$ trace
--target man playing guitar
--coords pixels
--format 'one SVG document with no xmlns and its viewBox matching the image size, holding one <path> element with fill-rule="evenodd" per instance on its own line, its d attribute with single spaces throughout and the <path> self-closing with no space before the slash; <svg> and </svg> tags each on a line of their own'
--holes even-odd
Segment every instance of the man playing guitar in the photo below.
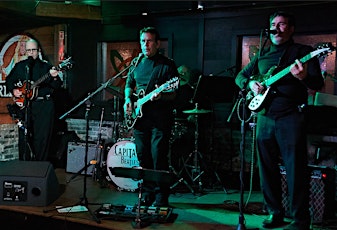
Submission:
<svg viewBox="0 0 337 230">
<path fill-rule="evenodd" d="M 20 128 L 19 131 L 19 160 L 33 160 L 46 161 L 48 157 L 50 143 L 53 129 L 55 108 L 52 96 L 54 90 L 60 88 L 62 85 L 62 81 L 59 75 L 59 71 L 50 64 L 40 58 L 41 54 L 41 50 L 37 41 L 33 39 L 31 39 L 26 42 L 26 51 L 28 58 L 17 63 L 6 78 L 6 87 L 12 94 L 15 101 L 21 101 L 18 105 L 25 109 L 25 121 L 24 130 Z M 44 77 L 43 81 L 37 86 L 32 85 L 33 83 L 40 80 L 42 75 Z M 34 97 L 31 96 L 33 92 Z"/>
<path fill-rule="evenodd" d="M 140 41 L 142 52 L 136 59 L 135 64 L 131 67 L 129 71 L 125 89 L 125 98 L 124 111 L 128 117 L 134 111 L 133 96 L 135 92 L 138 96 L 140 92 L 144 92 L 145 97 L 149 97 L 149 101 L 142 106 L 141 117 L 138 118 L 134 126 L 134 134 L 137 154 L 140 166 L 147 169 L 162 170 L 169 170 L 168 158 L 169 142 L 170 134 L 173 123 L 172 108 L 173 110 L 173 100 L 176 94 L 175 90 L 156 92 L 165 82 L 175 82 L 174 80 L 178 75 L 177 68 L 174 61 L 159 53 L 160 39 L 158 31 L 152 27 L 148 27 L 140 30 Z M 143 183 L 143 191 L 144 205 L 150 206 L 154 201 L 156 206 L 168 206 L 168 199 L 170 192 L 169 185 L 159 184 Z"/>
</svg>

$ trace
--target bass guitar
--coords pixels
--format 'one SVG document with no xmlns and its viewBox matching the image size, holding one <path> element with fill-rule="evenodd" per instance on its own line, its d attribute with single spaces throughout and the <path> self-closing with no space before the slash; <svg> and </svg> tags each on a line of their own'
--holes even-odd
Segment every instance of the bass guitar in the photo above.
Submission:
<svg viewBox="0 0 337 230">
<path fill-rule="evenodd" d="M 275 66 L 270 69 L 269 70 L 265 75 L 255 77 L 254 75 L 251 79 L 256 80 L 261 81 L 261 83 L 265 88 L 262 92 L 254 96 L 251 96 L 250 92 L 247 94 L 251 97 L 253 97 L 250 102 L 248 106 L 248 107 L 251 111 L 256 112 L 261 111 L 263 108 L 264 103 L 267 97 L 270 90 L 270 86 L 282 78 L 290 72 L 291 65 L 290 65 L 273 76 L 272 75 L 273 71 L 277 68 Z M 300 59 L 299 62 L 304 63 L 315 57 L 317 57 L 325 55 L 330 53 L 335 50 L 336 50 L 336 47 L 333 47 L 331 43 L 326 43 L 328 44 L 324 44 Z"/>
<path fill-rule="evenodd" d="M 137 100 L 134 104 L 134 108 L 132 114 L 130 115 L 126 114 L 125 117 L 125 122 L 128 129 L 132 129 L 134 126 L 138 118 L 141 118 L 143 115 L 142 111 L 142 107 L 146 102 L 150 101 L 153 94 L 155 93 L 159 94 L 160 92 L 178 88 L 179 82 L 179 77 L 175 77 L 163 84 L 162 85 L 146 95 L 143 94 L 145 94 L 144 90 L 142 90 L 136 95 L 134 95 L 138 98 Z"/>
<path fill-rule="evenodd" d="M 49 72 L 45 74 L 35 82 L 31 81 L 20 81 L 16 83 L 17 89 L 18 89 L 22 92 L 22 96 L 20 97 L 13 97 L 14 102 L 21 108 L 23 109 L 24 107 L 25 102 L 27 99 L 31 100 L 35 99 L 38 93 L 38 91 L 39 85 L 49 78 L 50 77 Z M 55 66 L 56 70 L 61 71 L 71 69 L 73 65 L 73 62 L 71 61 L 71 57 L 70 57 L 65 60 L 61 62 L 58 66 Z"/>
</svg>

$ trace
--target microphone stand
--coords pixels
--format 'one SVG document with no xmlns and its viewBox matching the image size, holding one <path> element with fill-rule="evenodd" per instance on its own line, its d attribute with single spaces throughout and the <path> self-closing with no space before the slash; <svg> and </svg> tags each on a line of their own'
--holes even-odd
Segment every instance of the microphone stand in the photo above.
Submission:
<svg viewBox="0 0 337 230">
<path fill-rule="evenodd" d="M 70 208 L 79 205 L 86 207 L 87 210 L 93 218 L 98 224 L 101 223 L 101 220 L 93 213 L 89 207 L 89 204 L 88 199 L 86 194 L 87 190 L 87 179 L 86 177 L 87 173 L 87 169 L 86 165 L 88 160 L 88 152 L 89 132 L 89 113 L 91 105 L 91 101 L 90 100 L 86 100 L 88 101 L 85 101 L 86 105 L 85 120 L 86 118 L 86 136 L 85 140 L 86 146 L 85 144 L 85 149 L 84 166 L 85 164 L 84 171 L 83 191 L 83 196 L 77 204 L 75 205 L 67 206 L 70 207 Z M 58 207 L 48 210 L 43 210 L 44 213 L 47 213 L 48 211 L 62 209 L 67 207 Z"/>
<path fill-rule="evenodd" d="M 240 193 L 239 212 L 240 210 L 239 217 L 239 224 L 237 228 L 237 230 L 244 230 L 246 229 L 245 224 L 245 220 L 243 212 L 243 204 L 244 184 L 244 173 L 245 159 L 244 155 L 245 151 L 245 138 L 246 132 L 245 125 L 246 101 L 244 93 L 246 87 L 245 87 L 240 91 L 240 95 L 243 101 L 242 106 L 242 114 L 241 129 L 241 133 L 240 152 L 241 161 L 240 174 Z M 248 84 L 249 80 L 247 80 Z"/>
<path fill-rule="evenodd" d="M 86 181 L 87 169 L 89 167 L 85 167 L 84 172 L 83 194 L 83 196 L 80 201 L 79 204 L 86 207 L 88 211 L 96 222 L 98 223 L 102 223 L 101 222 L 97 217 L 90 209 L 88 205 L 89 205 L 89 203 L 86 195 L 87 187 L 87 179 Z M 85 150 L 85 154 L 84 165 L 86 165 L 88 160 L 88 150 L 89 132 L 89 113 L 91 105 L 91 101 L 87 99 L 86 104 L 86 111 L 85 115 L 86 123 L 86 138 L 85 143 L 86 141 Z"/>
<path fill-rule="evenodd" d="M 30 133 L 29 132 L 29 128 L 30 124 L 29 119 L 29 102 L 28 97 L 27 97 L 30 92 L 30 85 L 29 81 L 30 77 L 30 68 L 28 63 L 26 66 L 26 82 L 24 96 L 24 101 L 25 115 L 23 129 L 24 127 L 24 152 L 23 159 L 24 161 L 29 160 L 33 160 L 32 157 L 36 155 L 32 152 L 32 148 L 30 147 L 29 138 Z M 28 155 L 28 154 L 30 154 L 29 158 Z M 29 147 L 29 151 L 28 149 Z"/>
<path fill-rule="evenodd" d="M 60 120 L 67 116 L 68 115 L 77 108 L 84 103 L 86 103 L 86 111 L 85 115 L 86 123 L 86 140 L 84 165 L 86 166 L 88 159 L 88 152 L 89 130 L 89 113 L 91 105 L 90 98 L 91 98 L 96 94 L 105 88 L 114 80 L 118 77 L 120 76 L 133 65 L 131 64 L 123 70 L 103 84 L 92 93 L 88 95 L 85 99 L 80 102 L 74 107 L 59 117 Z M 83 169 L 85 170 L 84 175 L 83 196 L 80 201 L 79 205 L 85 206 L 94 219 L 97 223 L 101 223 L 101 220 L 97 218 L 91 210 L 89 209 L 88 204 L 88 200 L 86 196 L 87 185 L 86 180 L 87 170 L 87 166 Z M 66 207 L 58 207 L 48 210 L 43 210 L 44 213 L 48 212 L 48 211 L 61 209 Z"/>
<path fill-rule="evenodd" d="M 201 74 L 198 79 L 197 84 L 196 84 L 193 96 L 190 101 L 191 104 L 194 104 L 195 102 L 196 97 L 200 82 L 201 82 L 201 79 L 203 75 Z"/>
<path fill-rule="evenodd" d="M 239 223 L 237 227 L 237 230 L 246 230 L 244 214 L 243 213 L 244 206 L 243 208 L 244 183 L 244 179 L 245 157 L 244 155 L 245 151 L 245 141 L 246 131 L 245 127 L 246 119 L 246 108 L 247 96 L 246 89 L 249 83 L 250 79 L 248 78 L 241 90 L 239 92 L 241 99 L 238 99 L 238 100 L 233 109 L 233 112 L 236 105 L 237 107 L 238 101 L 242 100 L 241 106 L 242 105 L 241 128 L 241 132 L 240 153 L 241 160 L 240 177 L 240 193 L 239 212 L 240 210 L 239 217 Z M 260 56 L 262 51 L 264 48 L 268 40 L 269 35 L 268 35 L 260 49 L 258 55 Z M 262 35 L 263 31 L 261 31 L 260 41 L 260 45 L 262 42 Z M 256 66 L 257 62 L 255 62 Z"/>
<path fill-rule="evenodd" d="M 98 88 L 93 92 L 88 95 L 88 96 L 78 103 L 78 104 L 68 111 L 58 118 L 61 120 L 68 115 L 73 111 L 76 109 L 85 102 L 91 98 L 99 92 L 108 87 L 111 83 L 112 82 L 117 78 L 121 76 L 125 71 L 129 69 L 132 65 L 127 66 L 125 69 L 120 72 L 115 76 L 110 79 L 106 82 L 104 83 Z"/>
</svg>

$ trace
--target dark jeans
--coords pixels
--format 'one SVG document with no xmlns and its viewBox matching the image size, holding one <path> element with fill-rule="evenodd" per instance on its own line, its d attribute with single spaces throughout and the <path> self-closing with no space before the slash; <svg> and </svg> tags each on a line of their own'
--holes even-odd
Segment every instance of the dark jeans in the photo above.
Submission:
<svg viewBox="0 0 337 230">
<path fill-rule="evenodd" d="M 282 200 L 281 177 L 279 163 L 283 161 L 286 170 L 288 190 L 293 218 L 296 222 L 306 224 L 310 221 L 309 208 L 309 175 L 307 163 L 307 145 L 306 132 L 304 118 L 304 114 L 298 112 L 294 112 L 286 116 L 276 119 L 260 115 L 257 120 L 257 142 L 261 183 L 261 187 L 267 207 L 270 213 L 276 215 L 284 215 L 284 210 L 282 206 Z"/>
</svg>

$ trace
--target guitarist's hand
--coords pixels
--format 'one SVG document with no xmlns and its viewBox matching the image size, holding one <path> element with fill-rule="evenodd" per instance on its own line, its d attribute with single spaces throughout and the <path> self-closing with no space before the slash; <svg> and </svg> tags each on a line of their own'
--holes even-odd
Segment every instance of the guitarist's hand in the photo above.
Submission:
<svg viewBox="0 0 337 230">
<path fill-rule="evenodd" d="M 54 78 L 56 78 L 58 75 L 59 71 L 57 71 L 55 67 L 51 67 L 53 68 L 49 70 L 50 75 Z"/>
<path fill-rule="evenodd" d="M 151 100 L 152 101 L 161 99 L 162 95 L 161 93 L 152 93 L 150 101 Z M 155 85 L 156 88 L 158 88 L 158 85 Z"/>
<path fill-rule="evenodd" d="M 131 98 L 127 97 L 125 100 L 124 107 L 123 105 L 124 111 L 124 113 L 127 115 L 131 116 L 132 112 L 133 109 L 132 104 Z"/>
<path fill-rule="evenodd" d="M 258 94 L 263 92 L 264 88 L 264 87 L 260 82 L 253 80 L 249 82 L 249 85 L 248 85 L 251 90 L 254 94 L 256 96 Z"/>
<path fill-rule="evenodd" d="M 13 96 L 17 98 L 23 97 L 21 96 L 23 95 L 21 90 L 19 89 L 13 89 Z"/>
<path fill-rule="evenodd" d="M 307 69 L 306 65 L 304 65 L 297 59 L 296 58 L 295 63 L 293 63 L 290 67 L 290 71 L 294 77 L 300 80 L 303 80 L 307 75 Z"/>
</svg>

